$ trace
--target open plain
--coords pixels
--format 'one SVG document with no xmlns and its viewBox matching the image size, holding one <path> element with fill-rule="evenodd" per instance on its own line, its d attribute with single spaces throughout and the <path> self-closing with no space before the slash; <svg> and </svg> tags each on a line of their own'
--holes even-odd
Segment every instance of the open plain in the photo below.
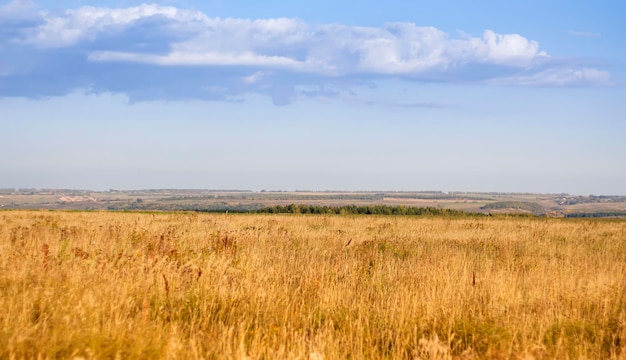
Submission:
<svg viewBox="0 0 626 360">
<path fill-rule="evenodd" d="M 244 358 L 261 359 L 424 358 L 626 358 L 626 220 L 560 219 L 529 217 L 454 217 L 275 215 L 29 211 L 0 211 L 0 354 L 0 358 Z"/>
<path fill-rule="evenodd" d="M 0 209 L 96 210 L 187 211 L 220 212 L 252 212 L 268 207 L 294 204 L 337 207 L 349 205 L 366 206 L 384 205 L 391 206 L 429 207 L 479 213 L 502 214 L 529 214 L 553 217 L 626 217 L 626 196 L 616 195 L 585 195 L 524 193 L 473 192 L 413 191 L 275 191 L 184 189 L 111 190 L 101 191 L 62 189 L 0 189 Z"/>
</svg>

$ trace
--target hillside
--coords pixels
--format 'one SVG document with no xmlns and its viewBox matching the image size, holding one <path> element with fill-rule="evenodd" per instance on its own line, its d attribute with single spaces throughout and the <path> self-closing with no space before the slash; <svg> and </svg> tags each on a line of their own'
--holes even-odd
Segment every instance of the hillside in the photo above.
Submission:
<svg viewBox="0 0 626 360">
<path fill-rule="evenodd" d="M 240 212 L 255 211 L 266 207 L 285 206 L 292 204 L 301 205 L 336 207 L 345 206 L 372 206 L 377 205 L 448 209 L 468 212 L 489 213 L 524 213 L 557 217 L 565 217 L 569 216 L 584 217 L 623 216 L 626 211 L 626 196 L 575 196 L 564 194 L 488 193 L 448 192 L 435 191 L 403 192 L 386 191 L 356 192 L 326 191 L 321 192 L 307 191 L 293 191 L 205 190 L 163 189 L 123 191 L 119 190 L 97 191 L 60 189 L 2 189 L 0 193 L 0 209 L 47 209 L 70 210 L 130 210 L 153 211 L 232 211 Z"/>
</svg>

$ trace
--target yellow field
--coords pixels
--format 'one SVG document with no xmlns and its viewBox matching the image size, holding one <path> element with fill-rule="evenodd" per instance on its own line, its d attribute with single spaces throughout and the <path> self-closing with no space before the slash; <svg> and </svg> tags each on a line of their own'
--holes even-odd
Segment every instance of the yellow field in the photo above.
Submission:
<svg viewBox="0 0 626 360">
<path fill-rule="evenodd" d="M 448 218 L 193 214 L 85 213 L 0 211 L 0 358 L 226 358 L 279 359 L 446 358 L 626 358 L 626 221 L 575 220 L 528 218 Z"/>
</svg>

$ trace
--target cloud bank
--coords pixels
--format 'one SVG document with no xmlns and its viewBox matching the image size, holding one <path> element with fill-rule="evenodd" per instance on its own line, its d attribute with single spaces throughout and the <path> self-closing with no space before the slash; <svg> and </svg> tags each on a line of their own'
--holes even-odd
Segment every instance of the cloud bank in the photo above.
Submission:
<svg viewBox="0 0 626 360">
<path fill-rule="evenodd" d="M 333 24 L 314 26 L 298 19 L 284 18 L 262 19 L 211 18 L 202 12 L 152 4 L 122 8 L 83 7 L 55 12 L 40 11 L 29 1 L 14 1 L 0 9 L 0 96 L 34 97 L 62 95 L 80 89 L 96 92 L 118 92 L 127 94 L 133 101 L 161 99 L 172 100 L 189 98 L 228 101 L 238 101 L 247 94 L 269 95 L 276 105 L 285 105 L 300 97 L 336 97 L 351 93 L 353 88 L 391 77 L 413 81 L 429 81 L 518 86 L 601 86 L 611 84 L 610 74 L 605 71 L 555 61 L 534 41 L 517 34 L 500 34 L 487 29 L 479 37 L 466 34 L 451 35 L 433 27 L 424 27 L 411 23 L 389 23 L 379 27 L 362 27 Z"/>
</svg>

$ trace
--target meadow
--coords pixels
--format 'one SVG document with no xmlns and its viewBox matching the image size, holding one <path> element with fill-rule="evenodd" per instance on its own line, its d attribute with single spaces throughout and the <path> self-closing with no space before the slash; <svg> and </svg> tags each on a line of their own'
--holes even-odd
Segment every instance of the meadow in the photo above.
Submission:
<svg viewBox="0 0 626 360">
<path fill-rule="evenodd" d="M 626 359 L 626 220 L 572 219 L 494 216 L 482 217 L 299 215 L 26 211 L 0 211 L 0 359 L 42 358 L 63 359 L 144 358 L 189 359 L 332 359 L 569 358 Z"/>
</svg>

